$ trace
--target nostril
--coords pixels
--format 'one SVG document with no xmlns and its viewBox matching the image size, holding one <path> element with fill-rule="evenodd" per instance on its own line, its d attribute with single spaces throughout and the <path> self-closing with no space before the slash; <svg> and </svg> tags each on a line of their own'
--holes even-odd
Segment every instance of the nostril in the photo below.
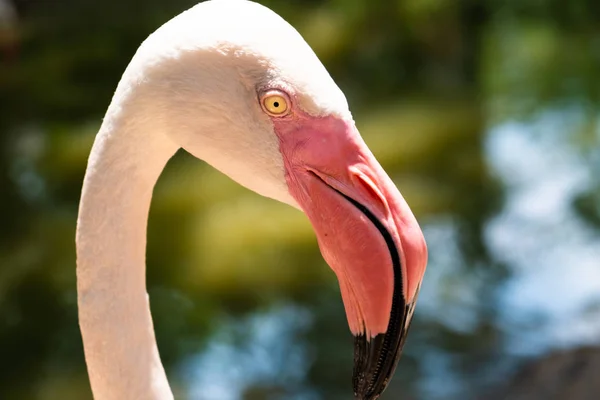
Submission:
<svg viewBox="0 0 600 400">
<path fill-rule="evenodd" d="M 388 212 L 388 205 L 383 195 L 380 191 L 375 185 L 369 178 L 359 171 L 352 171 L 352 179 L 357 186 L 361 189 L 360 191 L 363 196 L 368 200 L 370 205 L 377 207 L 378 211 L 382 212 L 385 216 Z"/>
</svg>

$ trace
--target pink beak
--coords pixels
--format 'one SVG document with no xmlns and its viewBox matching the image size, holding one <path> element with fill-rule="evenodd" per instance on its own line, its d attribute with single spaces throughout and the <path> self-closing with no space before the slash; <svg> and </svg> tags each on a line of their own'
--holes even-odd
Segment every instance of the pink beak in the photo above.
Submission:
<svg viewBox="0 0 600 400">
<path fill-rule="evenodd" d="M 293 119 L 275 120 L 275 130 L 278 135 L 286 169 L 286 179 L 290 193 L 308 216 L 314 228 L 322 254 L 338 278 L 350 329 L 355 337 L 355 363 L 353 383 L 356 397 L 360 399 L 377 399 L 392 377 L 400 357 L 427 262 L 427 250 L 422 232 L 413 214 L 394 184 L 377 161 L 364 142 L 353 123 L 333 117 L 317 118 L 297 114 Z"/>
</svg>

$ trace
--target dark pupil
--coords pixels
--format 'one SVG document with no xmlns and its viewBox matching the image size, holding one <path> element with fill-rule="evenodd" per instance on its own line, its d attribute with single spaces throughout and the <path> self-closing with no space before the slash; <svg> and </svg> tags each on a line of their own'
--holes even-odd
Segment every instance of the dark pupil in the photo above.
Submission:
<svg viewBox="0 0 600 400">
<path fill-rule="evenodd" d="M 275 108 L 279 107 L 279 102 L 276 101 L 273 103 L 274 107 L 277 107 Z"/>
</svg>

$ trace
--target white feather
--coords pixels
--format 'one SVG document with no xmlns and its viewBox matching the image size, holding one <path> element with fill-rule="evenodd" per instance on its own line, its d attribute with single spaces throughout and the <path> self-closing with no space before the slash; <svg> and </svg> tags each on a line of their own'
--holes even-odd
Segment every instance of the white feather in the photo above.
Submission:
<svg viewBox="0 0 600 400">
<path fill-rule="evenodd" d="M 257 91 L 267 88 L 277 87 L 285 89 L 303 110 L 315 116 L 334 115 L 351 120 L 346 99 L 312 50 L 295 29 L 271 10 L 256 3 L 240 0 L 215 0 L 199 4 L 168 22 L 154 33 L 142 44 L 124 75 L 112 104 L 129 114 L 120 118 L 144 118 L 152 130 L 159 128 L 179 145 L 210 164 L 243 185 L 262 195 L 296 206 L 287 189 L 278 141 L 269 120 L 259 105 Z"/>
<path fill-rule="evenodd" d="M 257 4 L 240 0 L 217 0 L 200 4 L 170 21 L 149 37 L 141 46 L 122 77 L 92 149 L 82 192 L 77 231 L 77 274 L 79 318 L 92 389 L 97 400 L 145 399 L 164 400 L 173 398 L 158 354 L 145 285 L 146 225 L 153 187 L 166 163 L 180 146 L 254 191 L 296 206 L 287 189 L 282 158 L 272 124 L 259 105 L 256 91 L 274 86 L 286 89 L 302 109 L 316 116 L 331 114 L 347 119 L 351 118 L 345 98 L 310 48 L 292 27 L 270 10 Z"/>
</svg>

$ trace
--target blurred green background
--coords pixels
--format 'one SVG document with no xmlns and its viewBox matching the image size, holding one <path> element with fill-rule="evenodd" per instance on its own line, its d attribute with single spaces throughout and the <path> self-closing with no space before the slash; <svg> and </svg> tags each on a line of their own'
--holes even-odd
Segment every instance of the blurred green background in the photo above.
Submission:
<svg viewBox="0 0 600 400">
<path fill-rule="evenodd" d="M 365 140 L 403 193 L 421 223 L 429 245 L 430 261 L 403 359 L 383 400 L 491 399 L 596 399 L 600 363 L 579 362 L 577 369 L 558 368 L 549 381 L 520 378 L 521 364 L 534 362 L 542 369 L 547 355 L 595 355 L 600 338 L 600 7 L 598 0 L 281 0 L 261 1 L 293 24 L 311 45 L 345 93 Z M 120 76 L 141 41 L 167 20 L 196 3 L 192 0 L 0 0 L 0 399 L 91 399 L 76 316 L 74 233 L 81 184 L 91 144 Z M 302 213 L 249 192 L 183 152 L 170 161 L 156 189 L 149 222 L 148 285 L 160 351 L 177 398 L 217 400 L 292 399 L 351 399 L 352 342 L 334 275 L 322 260 L 309 224 Z M 511 381 L 527 386 L 520 393 Z M 568 392 L 575 382 L 584 389 Z"/>
</svg>

